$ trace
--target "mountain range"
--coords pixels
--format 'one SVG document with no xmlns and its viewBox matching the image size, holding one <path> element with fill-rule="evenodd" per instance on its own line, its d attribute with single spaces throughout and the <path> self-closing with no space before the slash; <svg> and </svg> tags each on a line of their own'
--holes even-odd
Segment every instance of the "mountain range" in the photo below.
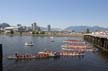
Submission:
<svg viewBox="0 0 108 71">
<path fill-rule="evenodd" d="M 99 26 L 70 26 L 64 29 L 63 30 L 63 31 L 69 31 L 82 32 L 86 32 L 86 31 L 88 28 L 90 32 L 99 31 L 108 31 L 108 28 L 101 27 Z M 55 31 L 62 31 L 62 30 L 61 28 L 53 28 L 50 30 Z M 40 28 L 43 30 L 47 30 L 47 28 L 43 27 Z"/>
<path fill-rule="evenodd" d="M 0 28 L 3 28 L 11 26 L 7 23 L 0 23 Z"/>
<path fill-rule="evenodd" d="M 90 32 L 97 31 L 108 31 L 108 28 L 101 27 L 97 26 L 70 26 L 64 29 L 65 30 L 78 32 L 86 32 L 86 31 L 88 28 Z"/>
</svg>

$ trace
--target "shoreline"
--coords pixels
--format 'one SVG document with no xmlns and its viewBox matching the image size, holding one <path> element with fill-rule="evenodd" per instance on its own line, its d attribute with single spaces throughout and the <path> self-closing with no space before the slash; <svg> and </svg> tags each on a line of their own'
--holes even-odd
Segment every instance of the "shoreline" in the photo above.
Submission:
<svg viewBox="0 0 108 71">
<path fill-rule="evenodd" d="M 0 37 L 1 35 L 12 36 L 34 36 L 47 37 L 53 37 L 51 36 L 56 37 L 83 37 L 85 35 L 81 34 L 30 34 L 26 33 L 20 34 L 17 33 L 13 34 L 6 34 L 2 33 L 2 35 L 0 32 Z"/>
</svg>

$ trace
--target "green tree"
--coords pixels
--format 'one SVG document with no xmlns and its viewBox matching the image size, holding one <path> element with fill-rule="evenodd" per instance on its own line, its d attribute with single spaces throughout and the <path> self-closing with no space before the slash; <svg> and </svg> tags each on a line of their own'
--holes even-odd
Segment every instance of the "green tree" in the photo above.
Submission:
<svg viewBox="0 0 108 71">
<path fill-rule="evenodd" d="M 72 32 L 75 32 L 75 30 L 72 30 Z"/>
<path fill-rule="evenodd" d="M 21 34 L 19 35 L 22 35 L 22 31 L 18 32 Z"/>
<path fill-rule="evenodd" d="M 39 34 L 38 30 L 37 32 L 36 30 L 36 34 Z"/>
<path fill-rule="evenodd" d="M 43 31 L 41 31 L 40 34 L 45 34 L 45 32 Z"/>
<path fill-rule="evenodd" d="M 10 30 L 10 34 L 14 34 L 14 31 L 12 30 Z"/>
<path fill-rule="evenodd" d="M 32 34 L 35 34 L 35 31 L 32 31 Z"/>
</svg>

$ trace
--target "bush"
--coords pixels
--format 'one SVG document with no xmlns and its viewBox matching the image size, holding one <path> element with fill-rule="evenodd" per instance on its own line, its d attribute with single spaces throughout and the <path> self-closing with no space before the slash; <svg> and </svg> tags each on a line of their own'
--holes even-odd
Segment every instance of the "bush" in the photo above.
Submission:
<svg viewBox="0 0 108 71">
<path fill-rule="evenodd" d="M 37 34 L 39 34 L 38 30 L 36 33 Z"/>
<path fill-rule="evenodd" d="M 35 34 L 35 31 L 32 31 L 32 34 Z"/>
<path fill-rule="evenodd" d="M 45 34 L 45 32 L 43 31 L 41 31 L 40 34 Z"/>
<path fill-rule="evenodd" d="M 11 29 L 10 34 L 14 34 L 14 31 L 12 30 Z"/>
</svg>

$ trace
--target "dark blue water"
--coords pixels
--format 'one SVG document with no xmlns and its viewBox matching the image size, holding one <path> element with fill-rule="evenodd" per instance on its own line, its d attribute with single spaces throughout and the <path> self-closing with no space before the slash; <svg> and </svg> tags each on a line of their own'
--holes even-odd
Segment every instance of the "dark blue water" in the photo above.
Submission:
<svg viewBox="0 0 108 71">
<path fill-rule="evenodd" d="M 73 37 L 54 37 L 54 41 L 56 42 L 51 42 L 49 38 L 50 37 L 43 37 L 27 36 L 7 36 L 4 35 L 0 36 L 0 43 L 4 44 L 3 45 L 3 71 L 108 71 L 108 53 L 105 52 L 100 50 L 97 52 L 87 52 L 85 56 L 73 56 L 75 57 L 71 56 L 61 56 L 60 58 L 56 58 L 40 59 L 24 60 L 9 60 L 6 58 L 7 56 L 15 54 L 16 52 L 20 54 L 34 54 L 39 51 L 42 51 L 46 49 L 54 51 L 60 51 L 61 49 L 61 45 L 64 45 L 63 40 L 70 39 L 81 39 L 83 38 Z M 31 40 L 35 45 L 31 47 L 24 46 L 25 41 L 26 42 L 30 42 Z"/>
</svg>

